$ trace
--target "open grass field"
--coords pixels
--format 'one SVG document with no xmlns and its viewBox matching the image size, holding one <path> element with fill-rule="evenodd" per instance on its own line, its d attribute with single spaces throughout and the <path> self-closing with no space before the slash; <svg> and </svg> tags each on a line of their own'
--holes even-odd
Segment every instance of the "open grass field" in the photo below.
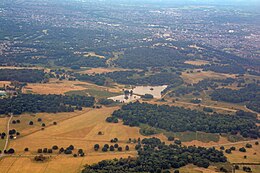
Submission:
<svg viewBox="0 0 260 173">
<path fill-rule="evenodd" d="M 183 72 L 181 76 L 186 83 L 197 83 L 202 80 L 205 79 L 223 79 L 231 77 L 229 78 L 235 78 L 235 75 L 233 74 L 228 74 L 218 73 L 210 71 L 203 71 L 200 69 L 196 69 L 198 70 L 192 70 L 194 71 L 193 73 L 189 73 Z M 202 72 L 197 72 L 199 70 Z"/>
<path fill-rule="evenodd" d="M 99 67 L 101 68 L 93 68 L 85 70 L 79 71 L 80 74 L 100 74 L 112 72 L 119 71 L 126 71 L 129 69 L 117 68 L 103 68 Z"/>
<path fill-rule="evenodd" d="M 0 87 L 3 87 L 4 85 L 8 85 L 12 82 L 8 81 L 0 81 Z"/>
<path fill-rule="evenodd" d="M 8 66 L 0 66 L 0 69 L 45 69 L 42 67 L 22 67 Z"/>
<path fill-rule="evenodd" d="M 191 61 L 192 60 L 188 61 L 185 61 L 184 63 L 198 66 L 203 65 L 209 64 L 210 62 L 203 60 L 197 60 Z"/>
<path fill-rule="evenodd" d="M 83 56 L 88 57 L 92 57 L 105 58 L 105 56 L 99 55 L 94 52 L 88 52 Z"/>
<path fill-rule="evenodd" d="M 29 93 L 27 92 L 38 94 L 64 94 L 65 92 L 79 90 L 84 90 L 85 88 L 81 86 L 77 85 L 78 84 L 82 84 L 82 85 L 86 84 L 85 82 L 75 81 L 68 81 L 66 80 L 60 81 L 56 79 L 52 79 L 47 83 L 28 83 L 28 84 L 23 90 L 24 93 Z"/>
<path fill-rule="evenodd" d="M 95 97 L 96 98 L 104 98 L 113 97 L 121 94 L 118 92 L 119 93 L 115 92 L 109 92 L 109 91 L 98 88 L 94 88 L 96 89 L 89 89 L 83 90 L 71 91 L 64 93 L 67 95 L 75 95 L 88 96 L 90 95 Z"/>
<path fill-rule="evenodd" d="M 255 142 L 246 142 L 252 144 L 252 148 L 246 148 L 247 151 L 246 152 L 242 152 L 238 151 L 239 148 L 244 147 L 245 147 L 246 143 L 230 144 L 225 145 L 224 147 L 226 148 L 230 148 L 232 146 L 236 147 L 236 149 L 234 152 L 233 150 L 231 154 L 225 154 L 228 159 L 231 163 L 243 162 L 244 163 L 260 163 L 260 145 L 255 145 Z M 245 158 L 244 160 L 244 156 L 247 156 L 246 160 Z"/>
<path fill-rule="evenodd" d="M 8 121 L 8 117 L 1 117 L 0 120 L 0 133 L 5 132 L 6 132 L 6 127 L 8 126 L 6 126 Z M 5 144 L 5 140 L 0 138 L 0 150 L 3 150 Z"/>
<path fill-rule="evenodd" d="M 53 122 L 57 122 L 58 123 L 62 121 L 67 120 L 71 118 L 85 113 L 89 111 L 91 109 L 85 109 L 82 111 L 78 111 L 67 113 L 55 113 L 57 114 L 51 113 L 46 113 L 28 114 L 28 113 L 13 117 L 12 121 L 13 120 L 20 120 L 20 123 L 12 124 L 11 122 L 10 127 L 10 129 L 15 129 L 19 132 L 21 133 L 21 137 L 33 133 L 33 132 L 41 130 L 42 126 L 42 122 L 43 123 L 47 126 L 44 127 L 46 128 L 53 125 Z M 33 125 L 29 125 L 30 120 L 31 121 L 33 121 Z M 38 122 L 39 117 L 42 121 Z"/>
<path fill-rule="evenodd" d="M 135 139 L 139 138 L 145 138 L 139 132 L 139 128 L 135 127 L 130 127 L 122 125 L 122 123 L 114 124 L 108 123 L 104 120 L 115 110 L 120 107 L 105 107 L 101 109 L 92 109 L 84 111 L 76 116 L 68 115 L 69 119 L 57 121 L 58 124 L 47 127 L 43 130 L 35 131 L 31 133 L 32 129 L 26 129 L 20 133 L 26 133 L 28 134 L 11 141 L 9 147 L 15 148 L 16 152 L 15 156 L 3 158 L 0 162 L 0 166 L 1 172 L 53 172 L 72 172 L 79 172 L 85 164 L 91 164 L 105 159 L 109 159 L 132 156 L 133 158 L 137 154 L 134 148 L 135 144 L 129 144 L 127 142 L 129 138 Z M 38 148 L 50 148 L 54 145 L 58 145 L 60 147 L 67 147 L 72 144 L 76 149 L 82 148 L 87 155 L 85 157 L 75 158 L 71 155 L 57 155 L 56 150 L 48 161 L 43 163 L 36 163 L 33 159 Z M 123 147 L 123 153 L 118 151 L 105 153 L 100 151 L 94 151 L 93 147 L 96 143 L 102 145 L 107 144 L 111 145 L 110 140 L 116 137 L 119 139 L 118 144 Z M 48 122 L 52 122 L 52 117 L 58 118 L 57 115 L 42 115 L 41 117 Z M 155 136 L 163 140 L 167 140 L 165 136 L 161 134 Z M 126 145 L 130 145 L 130 151 L 125 152 L 124 149 Z M 25 153 L 24 151 L 24 147 L 28 147 L 30 151 Z M 99 130 L 104 134 L 102 135 L 98 135 Z M 24 127 L 28 127 L 25 123 Z M 41 127 L 37 125 L 37 129 Z M 23 126 L 21 122 L 21 128 Z"/>
</svg>

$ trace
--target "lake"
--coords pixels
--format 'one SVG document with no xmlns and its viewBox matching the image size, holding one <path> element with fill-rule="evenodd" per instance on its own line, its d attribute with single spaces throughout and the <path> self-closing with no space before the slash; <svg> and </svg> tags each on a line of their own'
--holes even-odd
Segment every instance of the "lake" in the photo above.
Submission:
<svg viewBox="0 0 260 173">
<path fill-rule="evenodd" d="M 121 102 L 126 103 L 142 98 L 141 97 L 136 95 L 131 95 L 133 96 L 128 95 L 128 99 L 125 98 L 125 95 L 120 95 L 118 96 L 110 97 L 107 99 L 113 99 L 111 100 L 117 101 L 123 103 Z"/>
<path fill-rule="evenodd" d="M 153 95 L 154 98 L 161 98 L 161 92 L 168 87 L 166 86 L 168 85 L 164 85 L 160 86 L 137 86 L 133 89 L 133 93 L 138 95 L 142 95 L 149 94 Z"/>
</svg>

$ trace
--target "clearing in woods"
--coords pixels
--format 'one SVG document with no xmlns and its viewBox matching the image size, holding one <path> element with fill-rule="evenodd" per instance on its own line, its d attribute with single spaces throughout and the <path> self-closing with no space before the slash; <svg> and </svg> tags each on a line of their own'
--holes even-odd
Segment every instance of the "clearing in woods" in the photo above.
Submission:
<svg viewBox="0 0 260 173">
<path fill-rule="evenodd" d="M 202 80 L 205 79 L 222 79 L 231 78 L 235 78 L 235 76 L 234 74 L 230 74 L 218 73 L 211 71 L 202 71 L 202 69 L 197 69 L 192 71 L 194 72 L 192 73 L 182 72 L 182 74 L 181 76 L 186 83 L 193 83 L 191 84 L 197 83 Z"/>
<path fill-rule="evenodd" d="M 203 65 L 210 64 L 210 62 L 209 61 L 201 60 L 193 60 L 195 61 L 189 60 L 191 61 L 185 61 L 184 63 L 198 66 Z"/>
<path fill-rule="evenodd" d="M 80 74 L 102 74 L 111 72 L 120 71 L 127 71 L 131 69 L 116 68 L 112 67 L 113 68 L 104 68 L 100 67 L 98 68 L 93 68 L 85 70 L 79 71 Z"/>
</svg>

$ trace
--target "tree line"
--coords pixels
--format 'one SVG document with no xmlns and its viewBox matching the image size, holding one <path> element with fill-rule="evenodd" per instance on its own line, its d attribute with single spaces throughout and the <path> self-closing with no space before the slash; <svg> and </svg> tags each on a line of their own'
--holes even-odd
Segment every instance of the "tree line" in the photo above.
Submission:
<svg viewBox="0 0 260 173">
<path fill-rule="evenodd" d="M 246 105 L 248 108 L 258 112 L 260 112 L 259 104 L 260 102 L 260 86 L 257 84 L 254 83 L 246 85 L 244 88 L 238 90 L 234 90 L 227 88 L 223 88 L 214 90 L 212 94 L 210 95 L 212 99 L 213 100 L 218 101 L 222 101 L 234 103 L 239 103 L 246 102 Z"/>
<path fill-rule="evenodd" d="M 257 119 L 255 114 L 238 111 L 236 115 L 227 115 L 214 113 L 210 115 L 200 111 L 187 109 L 180 107 L 171 106 L 165 105 L 160 105 L 144 103 L 141 103 L 137 101 L 137 102 L 127 104 L 122 106 L 122 108 L 113 112 L 112 117 L 122 119 L 125 125 L 134 126 L 138 126 L 142 124 L 146 124 L 152 127 L 162 129 L 173 132 L 197 131 L 201 131 L 211 133 L 225 133 L 240 134 L 244 137 L 256 138 L 260 137 L 259 128 L 256 124 L 257 123 Z M 115 120 L 111 121 L 114 122 Z"/>
<path fill-rule="evenodd" d="M 227 160 L 222 151 L 219 151 L 214 148 L 215 147 L 209 148 L 190 146 L 182 146 L 177 144 L 173 144 L 167 145 L 159 139 L 155 138 L 146 138 L 137 144 L 135 148 L 138 152 L 138 158 L 133 158 L 129 157 L 124 159 L 104 160 L 96 164 L 90 165 L 86 165 L 82 173 L 93 172 L 93 173 L 110 172 L 121 173 L 121 172 L 144 173 L 160 173 L 168 170 L 173 168 L 177 169 L 184 166 L 189 164 L 193 164 L 199 167 L 207 168 L 212 163 L 226 162 Z"/>
<path fill-rule="evenodd" d="M 63 112 L 73 112 L 75 109 L 82 110 L 82 107 L 91 107 L 94 105 L 95 101 L 94 97 L 90 97 L 75 95 L 71 96 L 57 95 L 48 94 L 50 95 L 28 94 L 19 94 L 19 95 L 9 98 L 0 99 L 0 114 L 6 114 L 10 113 L 17 114 L 21 114 L 25 112 L 29 112 L 33 113 L 44 112 L 52 113 Z"/>
<path fill-rule="evenodd" d="M 0 69 L 0 81 L 12 81 L 27 82 L 34 83 L 43 81 L 45 78 L 45 74 L 44 70 L 28 69 Z"/>
</svg>

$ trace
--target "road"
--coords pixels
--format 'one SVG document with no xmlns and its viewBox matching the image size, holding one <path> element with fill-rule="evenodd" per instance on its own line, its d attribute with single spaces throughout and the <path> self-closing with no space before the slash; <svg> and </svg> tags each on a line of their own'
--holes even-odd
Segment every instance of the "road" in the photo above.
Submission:
<svg viewBox="0 0 260 173">
<path fill-rule="evenodd" d="M 0 158 L 4 156 L 4 150 L 6 150 L 8 146 L 9 140 L 9 136 L 10 124 L 13 117 L 13 115 L 11 115 L 7 123 L 6 128 L 6 138 L 5 145 L 1 154 L 0 153 Z"/>
</svg>

